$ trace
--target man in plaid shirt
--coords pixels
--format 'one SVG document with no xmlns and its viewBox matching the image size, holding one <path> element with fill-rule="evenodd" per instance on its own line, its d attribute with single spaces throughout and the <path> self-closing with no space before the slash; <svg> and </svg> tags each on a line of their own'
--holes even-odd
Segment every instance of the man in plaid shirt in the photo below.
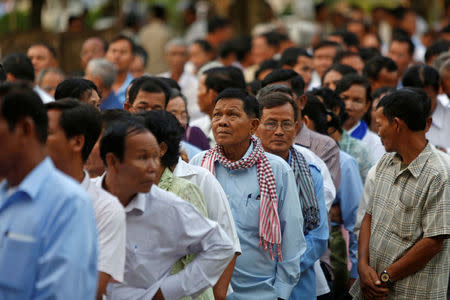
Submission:
<svg viewBox="0 0 450 300">
<path fill-rule="evenodd" d="M 449 235 L 450 231 L 450 157 L 438 150 L 426 140 L 425 133 L 429 126 L 430 101 L 422 90 L 401 89 L 383 98 L 377 106 L 376 121 L 379 126 L 378 133 L 387 152 L 377 165 L 374 184 L 366 213 L 362 222 L 359 240 L 359 260 L 358 264 L 359 278 L 353 286 L 350 292 L 355 299 L 445 299 L 450 267 Z"/>
</svg>

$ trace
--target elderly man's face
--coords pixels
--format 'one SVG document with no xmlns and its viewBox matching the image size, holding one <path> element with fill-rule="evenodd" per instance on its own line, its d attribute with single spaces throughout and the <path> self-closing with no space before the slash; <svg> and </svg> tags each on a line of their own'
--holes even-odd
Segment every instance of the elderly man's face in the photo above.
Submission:
<svg viewBox="0 0 450 300">
<path fill-rule="evenodd" d="M 285 104 L 271 108 L 264 108 L 262 111 L 261 122 L 256 132 L 256 134 L 260 139 L 265 151 L 272 153 L 285 158 L 286 154 L 288 155 L 290 146 L 292 145 L 297 132 L 298 124 L 294 119 L 294 109 L 290 103 L 285 103 Z"/>
<path fill-rule="evenodd" d="M 216 143 L 226 147 L 231 147 L 235 146 L 246 145 L 246 142 L 255 131 L 259 124 L 259 121 L 255 118 L 248 116 L 244 109 L 244 104 L 242 100 L 233 98 L 229 99 L 224 98 L 217 102 L 214 108 L 212 120 L 212 129 Z"/>
</svg>

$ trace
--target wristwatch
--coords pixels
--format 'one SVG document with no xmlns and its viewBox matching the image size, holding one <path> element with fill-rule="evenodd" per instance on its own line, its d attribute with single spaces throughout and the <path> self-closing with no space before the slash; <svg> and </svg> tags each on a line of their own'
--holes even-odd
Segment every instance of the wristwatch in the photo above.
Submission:
<svg viewBox="0 0 450 300">
<path fill-rule="evenodd" d="M 388 273 L 385 268 L 385 270 L 382 271 L 380 275 L 380 279 L 382 283 L 386 284 L 387 286 L 391 286 L 393 285 L 393 281 L 391 281 L 391 277 L 389 273 Z"/>
</svg>

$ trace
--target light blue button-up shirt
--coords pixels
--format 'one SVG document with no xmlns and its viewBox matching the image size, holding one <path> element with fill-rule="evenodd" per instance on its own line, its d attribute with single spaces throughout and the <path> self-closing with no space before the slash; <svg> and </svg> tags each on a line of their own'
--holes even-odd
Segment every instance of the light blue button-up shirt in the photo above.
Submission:
<svg viewBox="0 0 450 300">
<path fill-rule="evenodd" d="M 281 157 L 266 153 L 276 181 L 276 190 L 278 198 L 278 213 L 280 221 L 282 238 L 282 255 L 283 261 L 271 260 L 269 252 L 259 246 L 260 238 L 259 233 L 260 191 L 257 176 L 257 165 L 248 169 L 230 170 L 216 161 L 215 166 L 216 177 L 227 195 L 241 245 L 242 253 L 237 259 L 231 282 L 234 292 L 226 299 L 265 300 L 273 300 L 279 298 L 288 299 L 293 288 L 298 282 L 300 275 L 300 259 L 306 248 L 306 243 L 303 233 L 303 218 L 297 188 L 292 170 L 286 162 Z M 193 158 L 191 164 L 200 165 L 206 150 Z M 243 157 L 248 157 L 253 149 L 252 144 Z"/>
<path fill-rule="evenodd" d="M 55 169 L 50 159 L 46 158 L 27 175 L 14 192 L 9 193 L 6 179 L 0 183 L 0 299 L 94 299 L 96 294 L 97 278 L 97 233 L 91 199 L 81 186 L 72 179 Z"/>
<path fill-rule="evenodd" d="M 357 250 L 358 246 L 357 239 L 353 231 L 354 229 L 359 202 L 362 196 L 363 186 L 359 171 L 359 167 L 355 159 L 348 154 L 340 150 L 341 182 L 339 186 L 335 201 L 332 203 L 334 205 L 339 203 L 344 227 L 349 233 L 349 250 L 350 260 L 352 264 L 350 275 L 351 278 L 358 278 L 357 263 Z M 337 225 L 339 224 L 332 223 L 332 225 Z"/>
<path fill-rule="evenodd" d="M 304 300 L 316 299 L 316 275 L 314 269 L 314 264 L 323 254 L 327 247 L 329 235 L 328 216 L 324 198 L 323 179 L 319 169 L 312 163 L 308 162 L 314 185 L 315 193 L 319 208 L 320 216 L 320 225 L 307 233 L 305 237 L 307 245 L 306 251 L 302 256 L 300 262 L 301 271 L 300 280 L 294 288 L 291 295 L 290 299 L 293 300 L 306 299 Z"/>
</svg>

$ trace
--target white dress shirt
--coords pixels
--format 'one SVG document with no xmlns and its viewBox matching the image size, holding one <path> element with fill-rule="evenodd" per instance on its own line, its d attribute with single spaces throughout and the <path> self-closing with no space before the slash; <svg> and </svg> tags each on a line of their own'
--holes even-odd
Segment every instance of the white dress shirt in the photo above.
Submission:
<svg viewBox="0 0 450 300">
<path fill-rule="evenodd" d="M 447 153 L 450 153 L 450 107 L 443 105 L 438 99 L 437 105 L 432 115 L 432 123 L 429 130 L 426 134 L 426 138 L 434 145 L 447 149 Z"/>
<path fill-rule="evenodd" d="M 108 299 L 151 299 L 160 288 L 166 300 L 176 299 L 185 296 L 195 297 L 209 287 L 215 284 L 234 255 L 233 246 L 226 234 L 217 223 L 203 217 L 192 205 L 176 196 L 153 185 L 149 193 L 143 194 L 137 194 L 125 208 L 127 227 L 126 256 L 125 273 L 123 284 L 112 283 L 108 284 Z M 170 275 L 170 270 L 175 262 L 186 255 L 186 254 L 197 253 L 196 258 L 177 274 Z M 101 186 L 102 177 L 98 177 L 97 185 Z"/>
<path fill-rule="evenodd" d="M 239 240 L 237 235 L 234 221 L 226 195 L 222 187 L 214 175 L 204 168 L 186 163 L 180 157 L 178 163 L 173 173 L 177 177 L 185 179 L 193 183 L 198 186 L 202 193 L 206 202 L 208 218 L 218 223 L 227 234 L 229 238 L 233 243 L 234 251 L 240 253 L 241 251 Z"/>
<path fill-rule="evenodd" d="M 117 198 L 100 187 L 90 180 L 88 173 L 85 171 L 85 176 L 81 185 L 88 193 L 92 200 L 98 234 L 98 245 L 99 249 L 98 264 L 98 271 L 108 274 L 115 280 L 119 282 L 123 281 L 125 261 L 125 252 L 126 230 L 125 213 L 123 207 Z"/>
<path fill-rule="evenodd" d="M 39 96 L 44 104 L 46 104 L 55 101 L 53 97 L 46 92 L 37 85 L 35 85 L 33 89 Z"/>
</svg>

